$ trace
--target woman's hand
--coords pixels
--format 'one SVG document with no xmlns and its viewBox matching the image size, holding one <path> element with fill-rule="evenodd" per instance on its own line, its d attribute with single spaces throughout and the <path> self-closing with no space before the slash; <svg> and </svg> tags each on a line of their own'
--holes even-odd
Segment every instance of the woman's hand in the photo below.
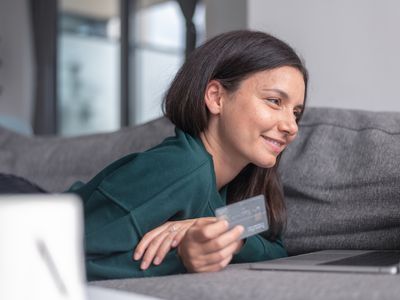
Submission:
<svg viewBox="0 0 400 300">
<path fill-rule="evenodd" d="M 169 221 L 162 225 L 146 233 L 135 249 L 133 259 L 136 260 L 143 258 L 141 265 L 141 269 L 144 270 L 148 268 L 151 263 L 158 265 L 162 262 L 168 252 L 174 247 L 178 246 L 189 227 L 193 225 L 196 220 L 194 219 L 187 219 L 189 220 L 175 221 Z"/>
<path fill-rule="evenodd" d="M 178 247 L 178 252 L 186 269 L 190 272 L 216 272 L 226 267 L 232 259 L 233 255 L 239 251 L 243 244 L 243 241 L 238 239 L 245 229 L 241 226 L 237 226 L 228 231 L 228 225 L 227 221 L 214 218 L 198 219 L 187 231 Z"/>
</svg>

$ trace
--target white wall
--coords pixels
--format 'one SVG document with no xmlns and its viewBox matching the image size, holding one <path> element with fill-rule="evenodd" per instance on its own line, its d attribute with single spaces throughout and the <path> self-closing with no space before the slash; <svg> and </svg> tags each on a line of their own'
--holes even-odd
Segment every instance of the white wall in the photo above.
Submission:
<svg viewBox="0 0 400 300">
<path fill-rule="evenodd" d="M 0 119 L 24 131 L 30 127 L 32 114 L 32 104 L 34 92 L 33 87 L 33 55 L 31 47 L 31 27 L 28 15 L 28 5 L 26 0 L 0 0 L 0 58 L 1 62 L 0 71 L 0 84 L 1 88 L 0 97 Z"/>
<path fill-rule="evenodd" d="M 247 27 L 247 0 L 204 0 L 206 7 L 206 35 L 207 39 L 224 32 L 233 30 L 244 29 Z"/>
<path fill-rule="evenodd" d="M 300 53 L 305 60 L 311 77 L 309 99 L 309 104 L 316 106 L 324 106 L 382 111 L 395 110 L 400 112 L 400 97 L 399 93 L 400 79 L 400 2 L 396 0 L 282 0 L 278 1 L 266 0 L 248 0 L 248 28 L 261 30 L 271 33 L 288 42 Z"/>
</svg>

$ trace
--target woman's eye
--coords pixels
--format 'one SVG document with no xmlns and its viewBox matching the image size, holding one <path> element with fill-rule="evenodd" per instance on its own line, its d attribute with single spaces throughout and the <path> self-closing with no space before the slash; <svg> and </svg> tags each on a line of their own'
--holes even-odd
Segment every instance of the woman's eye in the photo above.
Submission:
<svg viewBox="0 0 400 300">
<path fill-rule="evenodd" d="M 300 118 L 302 114 L 302 111 L 300 110 L 295 110 L 293 113 L 296 119 L 296 120 Z"/>
<path fill-rule="evenodd" d="M 267 98 L 267 100 L 268 102 L 278 106 L 280 106 L 281 102 L 279 98 Z"/>
</svg>

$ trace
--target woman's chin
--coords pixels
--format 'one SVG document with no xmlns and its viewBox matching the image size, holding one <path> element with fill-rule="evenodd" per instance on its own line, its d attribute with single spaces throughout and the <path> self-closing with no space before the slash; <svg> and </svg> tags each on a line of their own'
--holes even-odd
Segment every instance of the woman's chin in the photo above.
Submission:
<svg viewBox="0 0 400 300">
<path fill-rule="evenodd" d="M 268 160 L 256 161 L 252 163 L 258 167 L 263 168 L 273 168 L 271 167 L 275 166 L 276 162 L 276 158 L 275 157 Z"/>
</svg>

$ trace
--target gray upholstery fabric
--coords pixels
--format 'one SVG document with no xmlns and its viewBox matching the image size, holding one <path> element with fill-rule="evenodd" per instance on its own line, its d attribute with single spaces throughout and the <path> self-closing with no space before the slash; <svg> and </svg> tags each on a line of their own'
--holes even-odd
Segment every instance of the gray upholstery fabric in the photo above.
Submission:
<svg viewBox="0 0 400 300">
<path fill-rule="evenodd" d="M 301 123 L 299 136 L 284 153 L 280 169 L 284 186 L 288 211 L 288 225 L 284 241 L 290 254 L 302 253 L 320 249 L 335 248 L 368 249 L 400 249 L 400 113 L 383 113 L 325 108 L 308 108 Z M 88 180 L 106 165 L 125 154 L 144 150 L 159 143 L 166 137 L 173 134 L 173 125 L 165 119 L 159 119 L 144 125 L 123 129 L 116 132 L 69 138 L 51 137 L 28 137 L 0 128 L 0 172 L 18 175 L 28 179 L 50 191 L 57 192 L 64 191 L 76 180 Z"/>
<path fill-rule="evenodd" d="M 398 299 L 400 294 L 399 276 L 384 275 L 350 274 L 307 272 L 263 271 L 249 270 L 248 265 L 232 265 L 222 271 L 215 273 L 191 274 L 135 279 L 116 280 L 93 282 L 94 285 L 101 286 L 135 292 L 165 299 L 186 300 L 227 300 L 242 299 L 261 300 L 272 299 L 276 300 L 291 299 L 351 300 L 353 299 L 370 300 Z"/>
<path fill-rule="evenodd" d="M 111 162 L 129 153 L 143 151 L 159 143 L 167 136 L 173 135 L 173 126 L 167 119 L 159 119 L 143 125 L 122 129 L 116 132 L 66 138 L 58 137 L 29 137 L 17 134 L 0 127 L 0 172 L 18 175 L 27 179 L 52 192 L 60 192 L 65 190 L 76 180 L 86 181 Z"/>
<path fill-rule="evenodd" d="M 400 113 L 382 113 L 321 108 L 309 108 L 302 121 L 298 139 L 285 151 L 280 168 L 284 185 L 288 210 L 288 225 L 284 240 L 290 255 L 319 249 L 338 248 L 367 249 L 400 249 Z M 399 276 L 375 275 L 256 271 L 248 270 L 247 265 L 236 265 L 217 273 L 180 275 L 161 277 L 97 282 L 93 284 L 138 292 L 167 299 L 362 299 L 397 299 L 400 294 Z M 135 128 L 126 128 L 116 132 L 71 138 L 48 137 L 30 138 L 0 128 L 0 172 L 15 174 L 26 178 L 51 191 L 63 191 L 77 180 L 87 180 L 109 163 L 125 154 L 144 150 L 159 143 L 165 137 L 173 134 L 173 127 L 166 119 L 160 119 Z"/>
<path fill-rule="evenodd" d="M 280 168 L 285 192 L 288 211 L 288 228 L 285 238 L 286 246 L 290 254 L 302 253 L 320 249 L 400 249 L 400 113 L 382 113 L 322 108 L 310 108 L 302 121 L 299 136 L 284 154 Z"/>
</svg>

